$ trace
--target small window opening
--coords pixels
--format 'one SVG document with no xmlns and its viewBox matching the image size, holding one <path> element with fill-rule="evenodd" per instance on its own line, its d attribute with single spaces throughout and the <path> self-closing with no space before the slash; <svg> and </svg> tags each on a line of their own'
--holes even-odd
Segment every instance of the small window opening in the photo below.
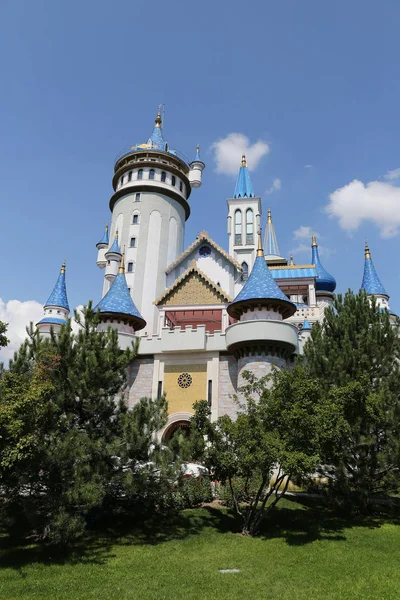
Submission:
<svg viewBox="0 0 400 600">
<path fill-rule="evenodd" d="M 138 215 L 136 214 L 134 215 L 133 216 L 133 224 L 138 224 Z"/>
<path fill-rule="evenodd" d="M 127 271 L 128 273 L 132 273 L 133 271 L 133 262 L 128 262 L 128 266 Z"/>
<path fill-rule="evenodd" d="M 167 172 L 163 171 L 161 173 L 161 182 L 165 182 L 166 180 L 166 173 Z"/>
<path fill-rule="evenodd" d="M 143 177 L 143 169 L 139 169 L 137 177 L 138 180 L 141 180 Z"/>
<path fill-rule="evenodd" d="M 131 181 L 132 179 L 132 171 L 129 171 L 128 176 L 128 181 Z"/>
<path fill-rule="evenodd" d="M 134 237 L 133 236 L 130 240 L 130 247 L 136 247 L 136 238 Z"/>
<path fill-rule="evenodd" d="M 150 169 L 149 174 L 149 178 L 150 180 L 154 180 L 155 173 L 154 169 Z"/>
<path fill-rule="evenodd" d="M 135 201 L 138 202 L 142 201 L 141 200 L 141 195 L 140 193 L 136 193 L 135 197 Z"/>
<path fill-rule="evenodd" d="M 172 176 L 171 181 L 172 186 L 175 186 L 176 184 L 176 177 L 174 176 Z"/>
</svg>

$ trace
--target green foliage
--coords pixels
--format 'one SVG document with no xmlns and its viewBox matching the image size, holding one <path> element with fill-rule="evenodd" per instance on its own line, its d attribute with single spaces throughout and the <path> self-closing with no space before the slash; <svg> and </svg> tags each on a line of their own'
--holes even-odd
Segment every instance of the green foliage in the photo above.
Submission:
<svg viewBox="0 0 400 600">
<path fill-rule="evenodd" d="M 98 317 L 90 305 L 83 311 L 83 319 L 76 315 L 80 327 L 78 333 L 73 333 L 69 321 L 58 334 L 44 340 L 33 329 L 0 381 L 0 485 L 4 501 L 1 505 L 3 522 L 10 528 L 18 525 L 24 534 L 33 533 L 36 537 L 60 543 L 80 534 L 94 513 L 107 509 L 115 509 L 123 504 L 131 509 L 140 505 L 156 506 L 163 483 L 170 488 L 168 476 L 158 476 L 157 485 L 142 473 L 134 471 L 136 465 L 150 460 L 156 461 L 158 449 L 153 437 L 165 422 L 167 407 L 165 397 L 155 401 L 143 398 L 131 412 L 127 410 L 125 399 L 127 368 L 135 356 L 136 348 L 123 351 L 119 348 L 117 330 L 97 331 Z"/>
<path fill-rule="evenodd" d="M 204 439 L 202 455 L 206 465 L 211 469 L 213 478 L 229 486 L 233 509 L 243 520 L 243 534 L 256 535 L 264 516 L 272 511 L 287 490 L 291 478 L 303 476 L 316 468 L 319 460 L 318 443 L 320 429 L 328 429 L 326 421 L 327 414 L 315 400 L 320 398 L 320 389 L 316 381 L 305 379 L 302 367 L 297 367 L 292 371 L 276 372 L 257 381 L 249 372 L 245 375 L 249 383 L 241 390 L 246 400 L 234 422 L 228 415 L 220 417 L 216 422 L 211 422 L 209 409 L 204 402 L 195 404 L 196 412 L 191 424 Z"/>
<path fill-rule="evenodd" d="M 400 341 L 398 335 L 398 327 L 392 325 L 387 311 L 382 311 L 361 292 L 356 295 L 349 291 L 343 298 L 339 295 L 333 308 L 327 308 L 323 323 L 314 325 L 309 339 L 305 346 L 306 375 L 317 379 L 328 402 L 327 409 L 331 411 L 331 424 L 326 439 L 321 438 L 322 474 L 329 478 L 332 494 L 336 499 L 366 509 L 373 495 L 377 493 L 397 491 L 399 487 L 400 447 Z"/>
</svg>

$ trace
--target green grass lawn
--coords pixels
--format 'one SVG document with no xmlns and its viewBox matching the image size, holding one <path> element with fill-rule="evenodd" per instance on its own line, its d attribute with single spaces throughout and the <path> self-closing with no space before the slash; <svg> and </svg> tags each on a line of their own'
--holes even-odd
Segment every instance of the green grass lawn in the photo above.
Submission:
<svg viewBox="0 0 400 600">
<path fill-rule="evenodd" d="M 281 502 L 274 518 L 264 535 L 256 539 L 246 538 L 237 533 L 239 525 L 226 510 L 211 507 L 185 511 L 171 520 L 142 526 L 128 535 L 121 536 L 114 532 L 92 538 L 67 556 L 32 545 L 12 547 L 6 537 L 0 538 L 0 599 L 7 599 L 128 599 L 211 599 L 289 599 L 293 600 L 366 599 L 400 599 L 400 527 L 394 519 L 370 518 L 347 522 L 308 500 L 301 502 L 287 499 Z M 240 573 L 220 574 L 219 569 L 240 568 Z"/>
</svg>

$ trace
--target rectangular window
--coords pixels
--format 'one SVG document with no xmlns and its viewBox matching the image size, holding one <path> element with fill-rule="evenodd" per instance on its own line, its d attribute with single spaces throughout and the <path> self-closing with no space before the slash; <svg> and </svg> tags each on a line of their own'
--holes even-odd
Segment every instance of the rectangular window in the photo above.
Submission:
<svg viewBox="0 0 400 600">
<path fill-rule="evenodd" d="M 208 380 L 208 406 L 211 407 L 212 403 L 212 380 Z"/>
<path fill-rule="evenodd" d="M 128 273 L 132 273 L 133 271 L 133 262 L 128 262 Z"/>
<path fill-rule="evenodd" d="M 235 234 L 235 245 L 242 245 L 242 239 L 241 234 Z"/>
<path fill-rule="evenodd" d="M 130 247 L 136 247 L 136 238 L 132 237 L 130 240 Z"/>
<path fill-rule="evenodd" d="M 160 381 L 158 383 L 157 396 L 159 399 L 162 395 L 162 381 Z"/>
<path fill-rule="evenodd" d="M 252 234 L 247 234 L 246 237 L 246 244 L 248 245 L 252 245 L 254 243 L 253 240 L 253 234 L 251 233 Z"/>
<path fill-rule="evenodd" d="M 138 202 L 140 202 L 141 201 L 141 197 L 140 193 L 136 193 L 135 197 L 135 201 Z"/>
<path fill-rule="evenodd" d="M 136 214 L 137 215 L 133 215 L 133 224 L 138 224 L 138 215 Z"/>
</svg>

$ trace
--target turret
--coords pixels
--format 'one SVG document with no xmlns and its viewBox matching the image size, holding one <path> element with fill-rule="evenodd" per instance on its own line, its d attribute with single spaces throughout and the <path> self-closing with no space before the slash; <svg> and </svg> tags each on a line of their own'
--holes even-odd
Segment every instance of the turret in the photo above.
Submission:
<svg viewBox="0 0 400 600">
<path fill-rule="evenodd" d="M 105 253 L 105 258 L 107 262 L 106 268 L 105 277 L 108 281 L 112 283 L 117 275 L 122 256 L 119 245 L 118 234 L 117 230 L 115 236 L 113 243 L 110 247 Z"/>
<path fill-rule="evenodd" d="M 310 337 L 312 328 L 311 327 L 310 323 L 305 319 L 300 330 L 299 331 L 299 339 L 298 337 L 299 345 L 299 349 L 300 355 L 303 351 L 303 350 L 305 343 L 309 337 Z"/>
<path fill-rule="evenodd" d="M 243 153 L 233 197 L 227 200 L 228 208 L 228 224 L 229 254 L 237 260 L 242 266 L 244 273 L 249 273 L 254 263 L 257 245 L 256 232 L 260 224 L 261 212 L 261 198 L 255 196 L 252 185 L 245 155 Z M 237 286 L 237 291 L 241 286 Z"/>
<path fill-rule="evenodd" d="M 130 346 L 132 339 L 137 331 L 141 330 L 146 326 L 146 322 L 137 309 L 133 301 L 126 281 L 124 260 L 123 256 L 118 271 L 118 272 L 109 290 L 94 309 L 100 311 L 100 317 L 101 323 L 98 330 L 104 330 L 110 327 L 117 329 L 119 333 L 119 341 L 122 348 Z"/>
<path fill-rule="evenodd" d="M 50 330 L 52 329 L 56 332 L 60 330 L 61 326 L 65 324 L 68 320 L 70 311 L 67 296 L 65 275 L 66 265 L 65 261 L 64 261 L 56 283 L 44 307 L 44 318 L 36 324 L 39 330 L 41 335 L 46 337 L 50 335 Z"/>
<path fill-rule="evenodd" d="M 243 383 L 243 371 L 248 370 L 258 377 L 270 373 L 273 364 L 280 368 L 286 366 L 288 358 L 297 352 L 298 346 L 298 330 L 294 325 L 282 322 L 295 313 L 296 307 L 281 290 L 274 280 L 264 258 L 264 252 L 261 241 L 261 235 L 259 231 L 257 254 L 253 268 L 243 288 L 233 301 L 227 308 L 229 315 L 238 321 L 226 329 L 226 340 L 228 351 L 234 353 L 238 359 L 239 379 L 239 388 Z"/>
<path fill-rule="evenodd" d="M 126 248 L 124 256 L 127 267 L 126 272 L 127 285 L 132 291 L 133 301 L 146 320 L 148 334 L 158 330 L 159 316 L 154 300 L 162 294 L 166 287 L 166 268 L 183 252 L 185 227 L 185 222 L 190 216 L 189 198 L 192 191 L 192 182 L 189 177 L 191 170 L 196 176 L 196 181 L 204 165 L 198 155 L 191 165 L 183 155 L 168 144 L 164 137 L 162 108 L 160 106 L 155 120 L 153 131 L 145 143 L 137 143 L 120 153 L 115 163 L 112 183 L 114 191 L 110 199 L 110 208 L 112 215 L 110 230 L 110 240 L 119 231 L 119 248 Z M 105 270 L 105 283 L 103 287 L 103 295 L 109 290 L 109 284 L 117 273 L 115 264 L 110 261 Z"/>
<path fill-rule="evenodd" d="M 201 187 L 202 183 L 202 172 L 205 167 L 205 163 L 201 160 L 200 155 L 200 148 L 201 147 L 197 146 L 195 160 L 189 164 L 190 169 L 189 174 L 189 180 L 192 188 L 197 188 Z"/>
<path fill-rule="evenodd" d="M 366 291 L 367 295 L 375 298 L 378 307 L 389 310 L 389 296 L 386 291 L 378 276 L 372 261 L 370 250 L 367 242 L 365 245 L 365 258 L 363 278 L 361 286 L 361 289 Z"/>
<path fill-rule="evenodd" d="M 106 249 L 107 249 L 109 245 L 108 224 L 106 224 L 104 234 L 102 238 L 96 245 L 96 246 L 98 250 L 97 262 L 97 266 L 102 269 L 106 267 L 107 261 L 105 257 Z"/>
<path fill-rule="evenodd" d="M 323 311 L 328 306 L 332 305 L 334 296 L 334 292 L 336 288 L 336 279 L 326 271 L 322 265 L 319 256 L 318 246 L 315 233 L 312 236 L 312 264 L 315 264 L 315 268 L 317 273 L 316 284 L 316 294 L 317 304 Z"/>
</svg>

